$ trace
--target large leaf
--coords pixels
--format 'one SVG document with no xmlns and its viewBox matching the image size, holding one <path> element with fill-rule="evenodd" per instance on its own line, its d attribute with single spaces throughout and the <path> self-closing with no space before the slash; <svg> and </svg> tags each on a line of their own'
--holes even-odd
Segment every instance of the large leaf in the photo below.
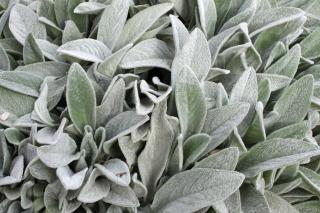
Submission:
<svg viewBox="0 0 320 213">
<path fill-rule="evenodd" d="M 192 135 L 200 132 L 202 128 L 205 121 L 206 115 L 206 104 L 204 95 L 202 91 L 200 83 L 193 72 L 188 67 L 184 67 L 180 72 L 176 85 L 175 95 L 177 110 L 180 121 L 181 130 L 185 139 Z"/>
<path fill-rule="evenodd" d="M 149 198 L 152 198 L 155 192 L 157 183 L 165 169 L 169 156 L 174 137 L 174 133 L 166 114 L 167 108 L 166 103 L 167 102 L 163 101 L 156 106 L 152 114 L 151 123 L 151 129 L 147 141 L 146 145 L 144 149 L 141 153 L 138 158 L 138 166 L 142 180 L 142 181 L 146 186 L 148 190 L 148 194 Z"/>
<path fill-rule="evenodd" d="M 301 17 L 304 16 L 304 12 L 301 10 L 297 8 L 288 8 L 282 7 L 284 8 L 274 8 L 266 10 L 261 11 L 254 16 L 256 17 L 253 17 L 252 21 L 249 26 L 250 34 L 250 36 L 254 36 L 261 32 L 271 28 L 296 19 Z"/>
<path fill-rule="evenodd" d="M 260 172 L 274 169 L 298 163 L 304 159 L 314 156 L 319 155 L 320 151 L 319 147 L 315 145 L 300 140 L 292 139 L 272 139 L 259 143 L 251 148 L 248 152 L 243 154 L 240 159 L 238 165 L 237 170 L 241 172 L 247 176 L 245 177 L 253 177 Z"/>
<path fill-rule="evenodd" d="M 241 76 L 236 83 L 232 89 L 230 96 L 230 103 L 235 104 L 238 102 L 245 102 L 250 104 L 250 107 L 248 113 L 244 119 L 238 127 L 240 135 L 243 135 L 249 127 L 252 121 L 254 114 L 255 108 L 258 98 L 258 86 L 256 74 L 254 70 L 252 69 L 247 69 Z"/>
<path fill-rule="evenodd" d="M 311 100 L 311 96 L 313 92 L 313 77 L 310 75 L 306 75 L 306 76 L 298 80 L 285 90 L 279 99 L 276 103 L 273 110 L 279 113 L 279 118 L 276 123 L 271 126 L 273 130 L 281 128 L 294 123 L 302 121 L 306 115 L 309 109 Z"/>
<path fill-rule="evenodd" d="M 215 26 L 217 19 L 217 14 L 215 4 L 215 2 L 211 0 L 197 0 L 198 7 L 199 11 L 200 23 L 203 30 L 207 38 L 211 38 L 214 34 L 215 30 Z"/>
<path fill-rule="evenodd" d="M 214 109 L 208 110 L 206 119 L 204 124 L 203 131 L 211 136 L 211 142 L 209 145 L 208 150 L 212 150 L 218 146 L 230 135 L 234 128 L 240 124 L 247 114 L 249 109 L 249 103 L 238 103 L 231 105 L 224 106 Z"/>
<path fill-rule="evenodd" d="M 43 80 L 36 75 L 35 75 L 24 72 L 16 71 L 12 72 L 10 71 L 4 71 L 0 72 L 0 86 L 1 86 L 5 88 L 16 92 L 34 97 L 38 97 L 39 95 L 39 91 L 42 81 Z"/>
<path fill-rule="evenodd" d="M 111 53 L 110 49 L 101 42 L 100 41 L 88 38 L 83 38 L 85 39 L 80 39 L 68 42 L 59 47 L 57 50 L 59 53 L 79 59 L 92 62 L 101 62 L 105 60 Z"/>
<path fill-rule="evenodd" d="M 73 64 L 70 68 L 68 75 L 67 87 L 66 94 L 68 108 L 69 114 L 73 123 L 77 129 L 81 132 L 83 132 L 86 125 L 90 125 L 91 127 L 95 128 L 96 122 L 96 99 L 94 89 L 86 73 L 79 64 Z"/>
<path fill-rule="evenodd" d="M 9 25 L 10 30 L 18 42 L 24 45 L 26 38 L 30 33 L 37 39 L 46 39 L 46 30 L 45 26 L 38 21 L 38 15 L 35 13 L 33 11 L 30 7 L 25 6 L 21 4 L 16 4 L 12 9 L 10 14 Z"/>
<path fill-rule="evenodd" d="M 169 179 L 159 190 L 156 194 L 152 205 L 152 209 L 157 212 L 180 212 L 178 211 L 189 213 L 194 212 L 214 203 L 225 199 L 237 190 L 244 180 L 244 176 L 241 174 L 236 172 L 210 169 L 195 169 L 187 171 L 178 174 Z"/>
<path fill-rule="evenodd" d="M 191 33 L 190 38 L 182 48 L 182 50 L 177 53 L 172 63 L 171 74 L 172 79 L 172 84 L 174 87 L 179 78 L 180 72 L 184 67 L 189 67 L 193 71 L 197 78 L 200 82 L 204 80 L 207 76 L 211 65 L 211 57 L 209 47 L 207 40 L 205 36 L 200 29 L 197 28 Z"/>
<path fill-rule="evenodd" d="M 209 168 L 213 169 L 230 170 L 234 170 L 236 167 L 238 160 L 239 156 L 239 152 L 238 148 L 234 147 L 230 147 L 222 150 L 217 153 L 212 154 L 198 162 L 195 163 L 195 167 L 193 168 Z"/>
<path fill-rule="evenodd" d="M 159 18 L 170 10 L 172 9 L 173 5 L 168 3 L 165 3 L 161 4 L 155 5 L 141 11 L 132 17 L 132 18 L 127 21 L 117 41 L 114 50 L 118 50 L 128 44 L 137 42 L 140 37 L 156 22 Z"/>
<path fill-rule="evenodd" d="M 112 1 L 111 5 L 105 8 L 101 17 L 98 30 L 97 39 L 102 42 L 108 47 L 112 50 L 120 35 L 125 24 L 127 18 L 129 7 L 129 0 L 118 0 L 116 1 Z"/>
<path fill-rule="evenodd" d="M 128 52 L 121 61 L 120 66 L 125 69 L 129 69 L 141 67 L 157 67 L 166 69 L 170 71 L 172 61 L 173 59 L 173 55 L 172 51 L 165 42 L 155 38 L 151 38 L 153 39 L 148 39 L 141 42 L 136 45 L 130 50 Z"/>
</svg>

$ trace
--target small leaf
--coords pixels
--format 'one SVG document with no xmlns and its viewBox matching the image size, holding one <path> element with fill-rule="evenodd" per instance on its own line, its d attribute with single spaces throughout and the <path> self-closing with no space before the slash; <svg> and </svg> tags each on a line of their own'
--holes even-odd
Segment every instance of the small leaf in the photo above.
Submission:
<svg viewBox="0 0 320 213">
<path fill-rule="evenodd" d="M 186 168 L 196 161 L 204 152 L 206 150 L 210 140 L 210 136 L 209 136 L 205 134 L 195 134 L 197 135 L 193 135 L 187 139 L 184 143 L 183 147 L 184 167 L 185 168 Z"/>
<path fill-rule="evenodd" d="M 214 65 L 215 62 L 219 53 L 227 41 L 234 35 L 239 31 L 244 31 L 244 29 L 247 29 L 247 24 L 243 23 L 240 24 L 234 27 L 228 29 L 220 33 L 208 40 L 208 43 L 211 55 L 211 65 Z M 218 13 L 219 13 L 218 9 L 217 12 Z"/>
<path fill-rule="evenodd" d="M 61 77 L 65 76 L 70 66 L 69 64 L 58 62 L 54 62 L 51 61 L 47 62 L 42 62 L 28 65 L 24 66 L 17 67 L 17 70 L 16 68 L 15 72 L 18 71 L 28 72 L 38 77 L 39 78 L 43 79 L 49 76 Z"/>
<path fill-rule="evenodd" d="M 37 42 L 45 57 L 53 61 L 61 62 L 65 61 L 64 60 L 57 51 L 59 47 L 59 46 L 48 41 L 47 40 L 37 39 Z"/>
<path fill-rule="evenodd" d="M 114 77 L 118 70 L 118 66 L 123 58 L 127 52 L 132 46 L 132 44 L 131 44 L 126 45 L 126 46 L 114 53 L 103 61 L 98 67 L 97 69 L 97 73 L 101 74 L 106 77 L 110 79 Z"/>
<path fill-rule="evenodd" d="M 270 211 L 276 213 L 299 213 L 295 208 L 282 198 L 279 196 L 271 192 L 267 191 L 265 192 L 265 196 L 269 205 Z"/>
<path fill-rule="evenodd" d="M 130 172 L 127 164 L 124 162 L 118 159 L 110 159 L 102 165 L 98 164 L 95 164 L 95 166 L 99 172 L 112 182 L 118 185 L 123 186 L 128 186 L 131 180 L 130 176 Z"/>
<path fill-rule="evenodd" d="M 76 190 L 80 188 L 84 180 L 86 173 L 88 169 L 86 168 L 76 173 L 73 172 L 69 167 L 70 166 L 66 166 L 62 167 L 59 167 L 56 171 L 57 176 L 59 179 L 65 190 Z"/>
<path fill-rule="evenodd" d="M 103 98 L 101 105 L 97 106 L 97 126 L 105 126 L 110 119 L 119 114 L 123 111 L 123 107 L 125 99 L 126 90 L 125 89 L 125 84 L 124 80 L 120 79 L 111 83 Z"/>
<path fill-rule="evenodd" d="M 104 198 L 103 199 L 104 202 L 115 205 L 125 207 L 136 207 L 140 206 L 139 201 L 134 192 L 130 187 L 126 187 L 117 185 L 113 183 L 111 185 L 109 194 Z"/>
<path fill-rule="evenodd" d="M 207 169 L 194 169 L 177 174 L 169 179 L 158 191 L 155 196 L 152 206 L 153 211 L 159 212 L 175 212 L 179 211 L 189 213 L 194 212 L 214 203 L 225 199 L 237 190 L 242 183 L 244 179 L 243 175 L 236 172 L 219 170 Z"/>
<path fill-rule="evenodd" d="M 0 57 L 1 55 L 0 64 L 0 70 L 9 70 L 11 69 L 10 60 L 8 55 L 5 49 L 4 49 L 3 45 L 0 45 Z"/>
<path fill-rule="evenodd" d="M 85 184 L 82 188 L 77 198 L 80 201 L 86 203 L 94 203 L 102 199 L 108 195 L 110 191 L 110 185 L 107 179 L 103 177 L 101 177 L 101 173 L 96 169 L 95 169 L 91 172 L 90 176 Z"/>
<path fill-rule="evenodd" d="M 35 75 L 24 72 L 16 71 L 13 72 L 9 71 L 4 71 L 0 72 L 0 86 L 16 92 L 34 97 L 38 97 L 39 96 L 39 92 L 38 91 L 40 88 L 42 82 L 41 78 L 39 78 Z"/>
<path fill-rule="evenodd" d="M 111 53 L 110 49 L 101 42 L 100 41 L 88 38 L 83 38 L 85 39 L 81 39 L 70 41 L 64 44 L 57 49 L 58 52 L 65 55 L 69 56 L 86 61 L 95 62 L 103 62 L 107 57 L 111 55 Z"/>
<path fill-rule="evenodd" d="M 79 64 L 73 64 L 70 68 L 68 76 L 66 95 L 68 109 L 71 119 L 78 130 L 78 131 L 83 132 L 86 125 L 90 125 L 91 127 L 95 128 L 96 122 L 96 99 L 94 89 L 86 73 Z"/>
<path fill-rule="evenodd" d="M 125 136 L 118 139 L 118 141 L 119 147 L 125 158 L 129 168 L 130 168 L 137 162 L 138 154 L 141 149 L 143 146 L 143 144 L 138 142 L 136 143 L 135 144 L 129 136 Z"/>
<path fill-rule="evenodd" d="M 57 213 L 60 212 L 59 204 L 60 200 L 60 194 L 62 190 L 62 187 L 60 182 L 59 181 L 55 181 L 55 182 L 48 184 L 45 189 L 43 196 L 43 201 L 46 209 L 51 212 L 53 213 Z"/>
<path fill-rule="evenodd" d="M 79 14 L 76 14 L 74 11 L 75 9 L 79 4 L 85 2 L 82 0 L 68 0 L 68 2 L 66 3 L 60 3 L 62 7 L 58 9 L 60 9 L 59 13 L 60 13 L 66 9 L 66 16 L 67 16 L 65 21 L 69 19 L 73 21 L 77 26 L 80 32 L 86 32 L 88 27 L 88 16 Z"/>
<path fill-rule="evenodd" d="M 9 25 L 10 30 L 11 32 L 14 36 L 17 41 L 23 45 L 24 45 L 25 41 L 27 37 L 30 33 L 34 36 L 35 39 L 46 39 L 46 30 L 45 26 L 38 21 L 38 15 L 35 13 L 33 11 L 30 7 L 25 6 L 21 4 L 17 4 L 13 6 L 13 7 L 10 14 Z"/>
<path fill-rule="evenodd" d="M 123 28 L 123 29 L 115 45 L 115 50 L 118 50 L 126 45 L 130 43 L 134 43 L 153 25 L 159 18 L 170 10 L 172 9 L 173 5 L 168 3 L 164 3 L 162 4 L 158 4 L 147 8 L 141 11 L 128 20 Z"/>
<path fill-rule="evenodd" d="M 33 198 L 30 194 L 30 192 L 32 189 L 34 185 L 34 183 L 33 181 L 29 181 L 25 183 L 24 183 L 21 190 L 21 207 L 24 209 L 28 209 L 32 207 L 33 202 Z"/>
<path fill-rule="evenodd" d="M 185 66 L 180 72 L 178 80 L 177 78 L 176 86 L 175 95 L 177 110 L 180 121 L 181 131 L 184 137 L 187 138 L 192 135 L 200 132 L 202 128 L 205 121 L 206 113 L 206 104 L 204 95 L 201 88 L 200 83 L 195 76 L 192 71 Z"/>
<path fill-rule="evenodd" d="M 52 117 L 48 109 L 48 104 L 47 100 L 48 96 L 48 87 L 46 83 L 42 90 L 38 99 L 36 100 L 34 109 L 34 113 L 36 113 L 37 117 L 39 117 L 42 122 L 50 126 L 54 126 L 56 123 L 56 122 Z"/>
<path fill-rule="evenodd" d="M 33 110 L 33 106 L 35 101 L 35 98 L 30 96 L 18 93 L 0 86 L 0 95 L 1 99 L 0 106 L 0 111 L 3 116 L 4 120 L 0 119 L 0 123 L 6 123 L 7 125 L 11 124 L 17 120 L 17 118 L 18 118 L 29 113 Z"/>
<path fill-rule="evenodd" d="M 23 56 L 24 64 L 30 64 L 38 62 L 42 62 L 45 60 L 42 51 L 36 41 L 33 35 L 31 34 L 29 34 L 26 38 L 23 49 Z"/>
<path fill-rule="evenodd" d="M 320 175 L 318 174 L 314 171 L 305 167 L 301 167 L 303 166 L 299 167 L 299 174 L 303 181 L 303 184 L 300 185 L 300 187 L 307 190 L 318 196 L 320 195 Z"/>
<path fill-rule="evenodd" d="M 292 139 L 271 139 L 257 144 L 251 148 L 248 152 L 243 154 L 240 159 L 238 165 L 237 170 L 241 172 L 247 176 L 245 177 L 252 177 L 256 176 L 260 172 L 270 170 L 298 163 L 302 160 L 319 154 L 320 150 L 317 146 L 300 140 Z"/>
<path fill-rule="evenodd" d="M 170 15 L 169 15 L 172 27 L 174 43 L 175 45 L 176 52 L 180 51 L 182 48 L 190 38 L 190 36 L 188 30 L 184 25 L 176 16 Z"/>
<path fill-rule="evenodd" d="M 147 122 L 150 118 L 146 115 L 147 116 L 138 115 L 133 111 L 127 111 L 119 114 L 111 119 L 107 124 L 105 128 L 106 130 L 106 139 L 109 141 L 113 141 L 122 136 L 124 136 L 130 133 L 135 129 Z"/>
<path fill-rule="evenodd" d="M 239 152 L 238 148 L 234 147 L 230 147 L 222 150 L 217 153 L 212 154 L 200 161 L 195 164 L 194 168 L 209 168 L 213 169 L 230 170 L 235 170 L 238 160 L 239 156 Z"/>
<path fill-rule="evenodd" d="M 301 56 L 301 49 L 300 45 L 295 45 L 295 46 L 291 48 L 289 52 L 282 57 L 269 67 L 265 72 L 265 73 L 276 74 L 286 76 L 292 79 L 295 75 L 298 69 L 299 64 Z"/>
<path fill-rule="evenodd" d="M 0 186 L 9 185 L 21 182 L 23 177 L 24 167 L 24 157 L 20 155 L 13 160 L 11 164 L 10 175 L 8 176 L 0 177 Z"/>
<path fill-rule="evenodd" d="M 14 145 L 19 145 L 21 141 L 25 138 L 25 136 L 22 132 L 15 128 L 7 128 L 4 130 L 4 134 L 8 142 Z"/>
<path fill-rule="evenodd" d="M 75 10 L 74 8 L 74 13 L 79 14 L 97 14 L 103 10 L 107 7 L 107 5 L 97 2 L 83 2 L 76 6 Z"/>
<path fill-rule="evenodd" d="M 70 41 L 81 39 L 83 38 L 83 36 L 81 32 L 79 30 L 74 22 L 70 20 L 69 20 L 67 21 L 66 21 L 64 30 L 63 31 L 62 40 L 62 44 L 64 44 Z"/>
<path fill-rule="evenodd" d="M 270 82 L 270 88 L 272 92 L 287 87 L 290 83 L 292 79 L 286 76 L 277 74 L 259 73 L 257 73 L 257 77 L 258 83 L 262 82 L 263 80 L 268 79 Z"/>
<path fill-rule="evenodd" d="M 246 212 L 254 212 L 259 209 L 259 212 L 264 213 L 271 213 L 270 209 L 265 196 L 264 195 L 264 194 L 254 188 L 253 186 L 246 184 L 247 185 L 243 185 L 240 190 L 241 194 L 241 206 L 243 211 Z"/>
<path fill-rule="evenodd" d="M 318 51 L 317 50 L 320 45 L 318 38 L 320 34 L 320 30 L 318 29 L 316 30 L 310 34 L 304 39 L 300 42 L 302 52 L 302 56 L 308 59 L 314 59 L 319 57 L 320 56 L 320 52 Z"/>
<path fill-rule="evenodd" d="M 56 178 L 55 170 L 46 166 L 43 162 L 38 159 L 40 158 L 37 158 L 31 161 L 26 169 L 27 171 L 28 169 L 31 175 L 31 176 L 39 180 L 43 180 L 49 182 L 47 183 L 52 183 Z"/>
<path fill-rule="evenodd" d="M 57 142 L 62 134 L 67 121 L 66 119 L 63 119 L 60 124 L 59 128 L 56 130 L 55 128 L 51 127 L 45 127 L 38 131 L 36 137 L 37 142 L 40 144 L 53 144 L 57 143 Z"/>
<path fill-rule="evenodd" d="M 38 155 L 41 161 L 46 165 L 51 168 L 55 168 L 62 167 L 67 165 L 71 162 L 75 160 L 79 159 L 80 155 L 79 153 L 75 153 L 77 148 L 77 146 L 73 139 L 67 134 L 63 133 L 59 138 L 56 144 L 43 146 L 39 147 L 37 150 Z"/>
<path fill-rule="evenodd" d="M 267 139 L 282 138 L 288 138 L 299 139 L 303 139 L 305 138 L 307 133 L 309 130 L 309 123 L 305 121 L 303 122 L 301 122 L 287 126 L 283 128 L 277 130 L 273 132 L 267 136 Z"/>
</svg>

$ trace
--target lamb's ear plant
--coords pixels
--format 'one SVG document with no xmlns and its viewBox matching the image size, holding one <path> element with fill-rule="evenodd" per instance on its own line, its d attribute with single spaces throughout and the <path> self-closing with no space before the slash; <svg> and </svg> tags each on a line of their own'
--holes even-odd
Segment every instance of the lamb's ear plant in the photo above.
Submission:
<svg viewBox="0 0 320 213">
<path fill-rule="evenodd" d="M 320 212 L 320 0 L 314 0 L 48 0 L 0 0 L 0 212 L 49 213 L 95 212 L 104 213 L 194 213 L 249 213 Z"/>
</svg>

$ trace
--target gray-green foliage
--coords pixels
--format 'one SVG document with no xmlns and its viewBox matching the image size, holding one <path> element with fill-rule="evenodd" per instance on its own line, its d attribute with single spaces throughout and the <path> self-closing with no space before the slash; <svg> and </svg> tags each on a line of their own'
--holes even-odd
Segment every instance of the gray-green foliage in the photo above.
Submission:
<svg viewBox="0 0 320 213">
<path fill-rule="evenodd" d="M 0 212 L 69 213 L 75 212 L 124 213 L 252 213 L 256 212 L 271 213 L 320 212 L 320 76 L 320 0 L 65 0 L 0 0 Z"/>
</svg>

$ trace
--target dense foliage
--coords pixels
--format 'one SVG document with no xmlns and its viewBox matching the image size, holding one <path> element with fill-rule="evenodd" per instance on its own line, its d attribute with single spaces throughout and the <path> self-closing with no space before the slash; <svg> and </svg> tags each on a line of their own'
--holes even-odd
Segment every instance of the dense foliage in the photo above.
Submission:
<svg viewBox="0 0 320 213">
<path fill-rule="evenodd" d="M 89 213 L 193 213 L 253 213 L 288 213 L 305 212 L 316 213 L 320 211 L 320 121 L 320 0 L 67 0 L 0 0 L 1 13 L 0 30 L 0 212 Z"/>
</svg>

